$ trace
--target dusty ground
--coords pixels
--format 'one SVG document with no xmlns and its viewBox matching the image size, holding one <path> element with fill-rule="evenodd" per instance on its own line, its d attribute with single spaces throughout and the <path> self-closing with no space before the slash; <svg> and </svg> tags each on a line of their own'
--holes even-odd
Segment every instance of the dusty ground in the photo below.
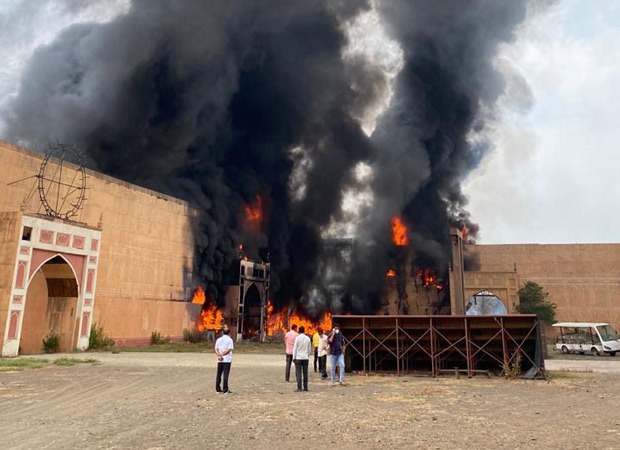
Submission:
<svg viewBox="0 0 620 450">
<path fill-rule="evenodd" d="M 422 378 L 386 376 L 347 376 L 347 387 L 332 387 L 311 372 L 310 393 L 293 393 L 294 385 L 283 381 L 284 356 L 271 354 L 236 354 L 231 375 L 232 396 L 216 395 L 214 391 L 215 362 L 212 353 L 89 353 L 62 356 L 98 359 L 99 365 L 84 364 L 68 367 L 49 365 L 43 368 L 0 374 L 0 446 L 4 449 L 64 448 L 115 449 L 292 448 L 394 448 L 509 449 L 522 448 L 611 449 L 620 447 L 620 359 L 602 358 L 603 369 L 585 367 L 581 360 L 578 372 L 556 372 L 549 381 L 535 381 L 477 378 Z"/>
</svg>

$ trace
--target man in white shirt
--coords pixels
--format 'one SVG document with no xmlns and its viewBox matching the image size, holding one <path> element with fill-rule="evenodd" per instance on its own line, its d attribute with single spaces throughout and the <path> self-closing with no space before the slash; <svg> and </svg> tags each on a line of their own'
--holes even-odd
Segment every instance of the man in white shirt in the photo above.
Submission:
<svg viewBox="0 0 620 450">
<path fill-rule="evenodd" d="M 318 352 L 319 368 L 321 375 L 322 380 L 327 378 L 327 373 L 326 369 L 327 365 L 327 356 L 329 348 L 328 337 L 321 328 L 318 329 L 319 337 Z"/>
<path fill-rule="evenodd" d="M 223 334 L 220 338 L 218 338 L 215 344 L 215 350 L 218 360 L 216 380 L 216 392 L 226 394 L 230 394 L 233 392 L 229 390 L 228 382 L 232 360 L 232 353 L 234 346 L 233 341 L 229 335 L 230 331 L 227 325 L 224 325 Z M 222 387 L 222 374 L 223 376 L 223 390 Z"/>
<path fill-rule="evenodd" d="M 299 335 L 296 337 L 293 348 L 293 361 L 295 362 L 297 385 L 297 392 L 302 392 L 302 374 L 303 376 L 303 391 L 308 391 L 308 367 L 310 355 L 312 354 L 312 343 L 309 337 L 305 333 L 305 326 L 299 326 Z"/>
</svg>

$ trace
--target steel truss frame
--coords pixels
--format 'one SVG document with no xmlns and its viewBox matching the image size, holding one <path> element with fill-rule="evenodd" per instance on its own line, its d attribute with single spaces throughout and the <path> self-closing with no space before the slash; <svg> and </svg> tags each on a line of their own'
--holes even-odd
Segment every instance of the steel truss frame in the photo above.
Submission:
<svg viewBox="0 0 620 450">
<path fill-rule="evenodd" d="M 347 362 L 350 369 L 360 370 L 364 373 L 383 371 L 395 372 L 399 374 L 421 372 L 434 377 L 444 373 L 466 374 L 469 378 L 478 373 L 512 374 L 532 378 L 545 378 L 545 373 L 539 320 L 533 315 L 477 316 L 409 316 L 403 315 L 375 316 L 347 315 L 333 317 L 333 322 L 339 324 L 347 343 Z"/>
</svg>

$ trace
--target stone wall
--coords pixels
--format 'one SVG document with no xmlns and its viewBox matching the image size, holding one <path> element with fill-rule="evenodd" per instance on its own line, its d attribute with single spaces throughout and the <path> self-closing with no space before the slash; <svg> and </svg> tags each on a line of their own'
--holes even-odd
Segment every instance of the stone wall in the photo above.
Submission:
<svg viewBox="0 0 620 450">
<path fill-rule="evenodd" d="M 80 213 L 74 220 L 88 226 L 99 228 L 102 232 L 93 321 L 104 325 L 104 332 L 114 338 L 150 338 L 152 331 L 157 331 L 178 338 L 194 318 L 184 301 L 191 300 L 192 272 L 194 247 L 192 224 L 198 212 L 181 200 L 118 180 L 87 169 L 87 199 Z M 0 169 L 4 182 L 0 186 L 0 213 L 13 213 L 21 210 L 29 214 L 44 213 L 36 189 L 36 176 L 42 161 L 42 154 L 23 149 L 0 141 Z M 4 280 L 0 277 L 0 324 L 2 331 L 6 320 L 8 295 L 3 289 Z M 14 261 L 17 243 L 17 239 L 9 246 L 0 241 L 0 264 L 11 264 L 11 257 L 5 262 L 4 253 L 9 254 Z"/>
<path fill-rule="evenodd" d="M 511 244 L 507 245 L 467 245 L 466 254 L 476 253 L 479 263 L 478 271 L 472 273 L 497 272 L 517 272 L 520 286 L 527 281 L 534 281 L 543 287 L 549 294 L 549 300 L 557 305 L 556 316 L 557 321 L 597 321 L 613 323 L 616 329 L 620 328 L 620 244 Z"/>
</svg>

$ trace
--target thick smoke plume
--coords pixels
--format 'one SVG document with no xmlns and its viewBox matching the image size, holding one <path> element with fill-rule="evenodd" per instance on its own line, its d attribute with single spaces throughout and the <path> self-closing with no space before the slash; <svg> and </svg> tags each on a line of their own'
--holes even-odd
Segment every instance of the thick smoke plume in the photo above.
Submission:
<svg viewBox="0 0 620 450">
<path fill-rule="evenodd" d="M 375 63 L 363 58 L 343 58 L 347 23 L 374 6 L 363 0 L 182 1 L 134 0 L 128 13 L 107 24 L 77 24 L 65 30 L 53 43 L 36 51 L 22 80 L 9 123 L 8 139 L 35 147 L 56 140 L 79 143 L 87 152 L 93 166 L 102 172 L 189 200 L 203 211 L 196 229 L 196 274 L 211 298 L 221 301 L 228 269 L 237 257 L 240 243 L 250 258 L 269 258 L 272 264 L 272 292 L 277 304 L 299 302 L 316 280 L 323 251 L 322 232 L 333 220 L 339 220 L 343 191 L 356 187 L 354 168 L 362 161 L 373 167 L 374 204 L 359 228 L 354 265 L 347 288 L 358 300 L 349 306 L 357 311 L 371 311 L 389 261 L 391 216 L 401 215 L 409 226 L 418 264 L 441 269 L 447 265 L 449 227 L 466 225 L 473 230 L 459 184 L 480 159 L 486 147 L 472 144 L 471 135 L 482 127 L 503 87 L 492 61 L 499 44 L 511 40 L 514 27 L 525 17 L 524 1 L 474 0 L 470 1 L 390 0 L 374 4 L 390 37 L 400 44 L 406 59 L 394 85 L 391 103 L 369 138 L 358 120 L 390 93 L 388 78 Z M 259 208 L 263 217 L 249 220 L 247 208 Z"/>
</svg>

